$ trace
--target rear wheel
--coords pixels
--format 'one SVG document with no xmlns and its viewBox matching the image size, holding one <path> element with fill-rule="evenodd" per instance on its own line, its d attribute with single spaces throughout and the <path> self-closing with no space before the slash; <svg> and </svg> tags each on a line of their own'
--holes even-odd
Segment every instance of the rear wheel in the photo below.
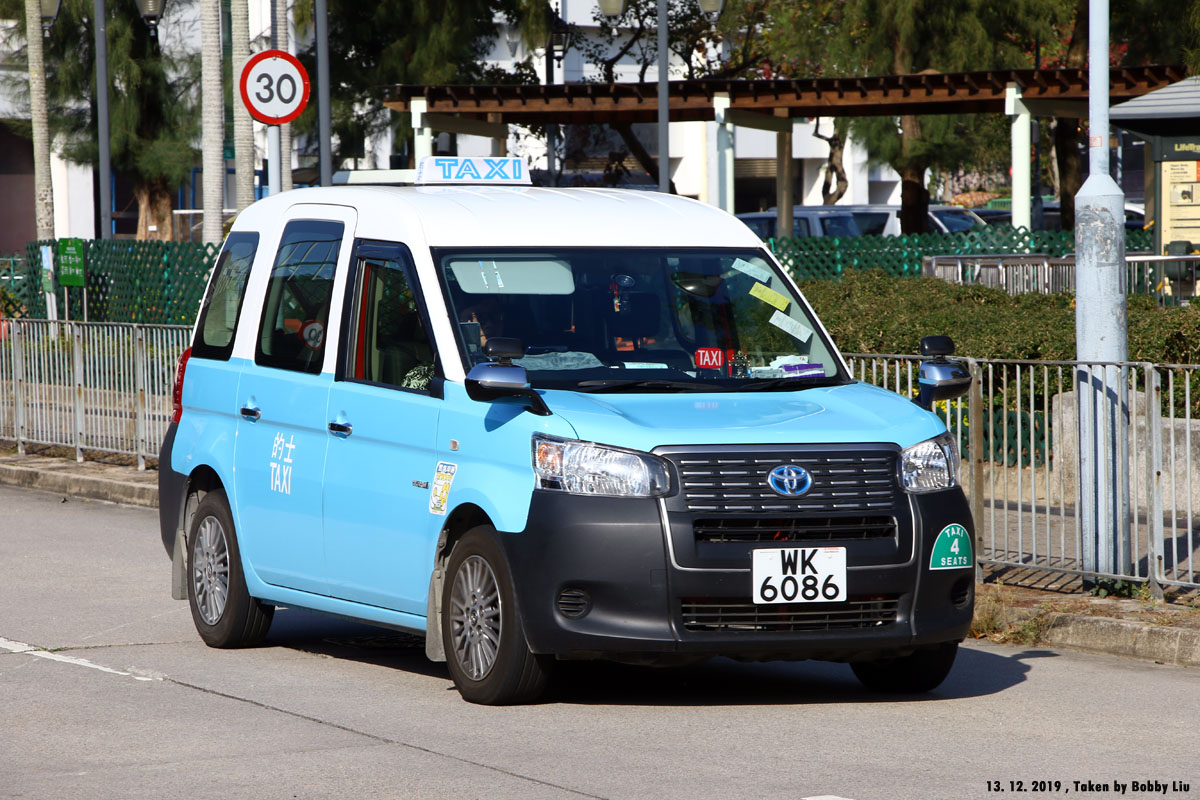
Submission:
<svg viewBox="0 0 1200 800">
<path fill-rule="evenodd" d="M 949 673 L 955 660 L 958 645 L 955 641 L 920 650 L 903 657 L 851 663 L 852 670 L 863 685 L 874 691 L 893 693 L 923 693 L 933 690 L 942 683 Z"/>
<path fill-rule="evenodd" d="M 207 492 L 197 507 L 188 538 L 188 599 L 195 626 L 202 639 L 210 646 L 220 648 L 233 648 L 257 645 L 265 637 L 273 617 L 274 608 L 250 596 L 246 587 L 231 513 L 223 489 Z"/>
<path fill-rule="evenodd" d="M 463 698 L 474 703 L 497 705 L 531 702 L 540 696 L 547 683 L 550 657 L 535 655 L 529 650 L 506 559 L 491 526 L 480 526 L 468 532 L 454 547 L 449 562 L 442 600 L 442 633 L 449 671 Z"/>
</svg>

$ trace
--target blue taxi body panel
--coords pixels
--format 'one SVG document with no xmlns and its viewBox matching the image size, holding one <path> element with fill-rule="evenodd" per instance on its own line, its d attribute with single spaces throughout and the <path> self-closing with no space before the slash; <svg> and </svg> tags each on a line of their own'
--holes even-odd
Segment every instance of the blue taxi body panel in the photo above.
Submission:
<svg viewBox="0 0 1200 800">
<path fill-rule="evenodd" d="M 578 435 L 566 418 L 557 414 L 543 417 L 529 413 L 520 402 L 506 400 L 489 403 L 475 402 L 468 397 L 463 385 L 449 382 L 445 386 L 445 403 L 438 426 L 439 459 L 455 464 L 456 471 L 447 502 L 447 514 L 460 505 L 471 504 L 483 510 L 499 531 L 518 532 L 526 528 L 535 479 L 532 467 L 531 436 L 536 432 L 573 439 Z M 457 451 L 448 451 L 451 438 L 460 443 Z"/>
<path fill-rule="evenodd" d="M 545 400 L 554 413 L 565 418 L 576 431 L 578 438 L 643 451 L 667 445 L 891 442 L 904 448 L 945 432 L 945 426 L 937 417 L 895 393 L 862 383 L 786 392 L 692 393 L 664 394 L 590 394 L 562 391 L 546 391 Z"/>
<path fill-rule="evenodd" d="M 199 466 L 207 466 L 216 472 L 223 485 L 236 519 L 237 499 L 233 468 L 238 414 L 237 395 L 244 362 L 241 358 L 224 361 L 194 358 L 189 361 L 182 396 L 184 411 L 178 424 L 170 465 L 175 472 L 189 477 Z"/>
</svg>

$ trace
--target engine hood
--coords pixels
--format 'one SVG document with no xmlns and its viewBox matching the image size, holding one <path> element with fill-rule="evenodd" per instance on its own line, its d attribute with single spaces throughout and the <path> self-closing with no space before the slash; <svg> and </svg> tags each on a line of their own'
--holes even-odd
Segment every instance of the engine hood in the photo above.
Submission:
<svg viewBox="0 0 1200 800">
<path fill-rule="evenodd" d="M 580 439 L 645 451 L 666 445 L 885 442 L 907 447 L 946 431 L 943 421 L 898 394 L 860 382 L 846 385 L 785 392 L 591 394 L 558 390 L 544 391 L 544 399 L 551 410 L 571 424 Z"/>
</svg>

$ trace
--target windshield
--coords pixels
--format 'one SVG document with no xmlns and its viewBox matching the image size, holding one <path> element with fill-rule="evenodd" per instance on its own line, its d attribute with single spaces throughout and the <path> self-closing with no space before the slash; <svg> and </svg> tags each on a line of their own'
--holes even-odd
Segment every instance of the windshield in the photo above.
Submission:
<svg viewBox="0 0 1200 800">
<path fill-rule="evenodd" d="M 519 338 L 526 355 L 513 361 L 525 367 L 533 387 L 597 391 L 776 390 L 846 382 L 843 370 L 808 309 L 759 250 L 661 250 L 606 248 L 566 248 L 559 250 L 435 251 L 460 347 L 468 368 L 487 360 L 482 349 L 489 336 Z"/>
<path fill-rule="evenodd" d="M 935 209 L 931 211 L 942 223 L 946 228 L 948 232 L 953 233 L 968 231 L 975 227 L 976 221 L 970 214 L 963 210 L 945 209 Z"/>
</svg>

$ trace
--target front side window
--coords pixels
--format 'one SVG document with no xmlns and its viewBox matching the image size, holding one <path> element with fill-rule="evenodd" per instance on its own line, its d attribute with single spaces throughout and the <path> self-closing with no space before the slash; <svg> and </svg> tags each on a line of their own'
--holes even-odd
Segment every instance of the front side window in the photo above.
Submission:
<svg viewBox="0 0 1200 800">
<path fill-rule="evenodd" d="M 789 389 L 846 382 L 843 369 L 808 308 L 769 261 L 756 250 L 660 250 L 609 248 L 573 248 L 557 250 L 443 251 L 435 252 L 467 368 L 486 360 L 483 349 L 489 337 L 514 337 L 521 341 L 525 355 L 515 361 L 525 367 L 533 387 L 595 391 L 621 390 L 648 391 Z"/>
<path fill-rule="evenodd" d="M 293 220 L 285 226 L 268 285 L 255 362 L 261 365 L 315 374 L 321 372 L 337 260 L 344 229 L 342 222 L 311 220 Z"/>
<path fill-rule="evenodd" d="M 360 258 L 353 325 L 353 344 L 350 353 L 347 375 L 355 380 L 426 392 L 435 373 L 434 349 L 414 291 L 410 261 L 396 256 L 368 256 Z"/>
<path fill-rule="evenodd" d="M 828 237 L 839 236 L 861 236 L 861 230 L 856 223 L 854 217 L 848 213 L 841 215 L 827 215 L 820 218 L 824 234 Z"/>
<path fill-rule="evenodd" d="M 252 232 L 233 232 L 227 238 L 214 269 L 214 275 L 199 314 L 198 334 L 194 343 L 192 357 L 225 360 L 230 358 L 247 282 L 259 242 L 259 234 Z"/>
</svg>

